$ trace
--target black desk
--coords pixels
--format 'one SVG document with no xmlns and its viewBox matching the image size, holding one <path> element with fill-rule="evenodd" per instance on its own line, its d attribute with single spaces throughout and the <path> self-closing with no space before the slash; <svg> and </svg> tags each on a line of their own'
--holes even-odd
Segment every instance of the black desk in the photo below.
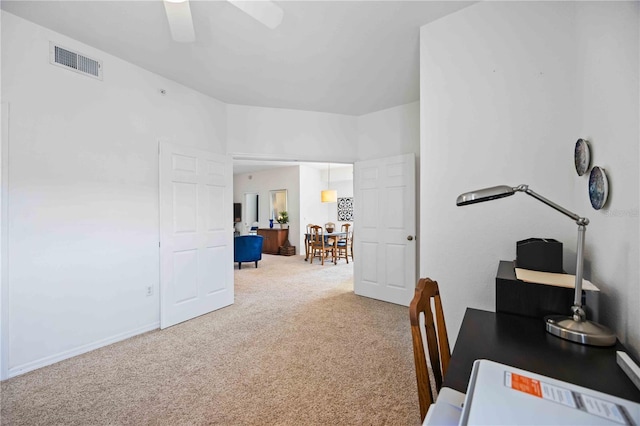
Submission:
<svg viewBox="0 0 640 426">
<path fill-rule="evenodd" d="M 640 392 L 617 364 L 616 359 L 616 350 L 625 350 L 619 341 L 616 346 L 607 348 L 581 345 L 558 338 L 546 332 L 543 320 L 539 319 L 503 313 L 496 313 L 467 308 L 443 385 L 466 393 L 473 362 L 477 359 L 487 359 L 603 392 L 640 403 Z"/>
</svg>

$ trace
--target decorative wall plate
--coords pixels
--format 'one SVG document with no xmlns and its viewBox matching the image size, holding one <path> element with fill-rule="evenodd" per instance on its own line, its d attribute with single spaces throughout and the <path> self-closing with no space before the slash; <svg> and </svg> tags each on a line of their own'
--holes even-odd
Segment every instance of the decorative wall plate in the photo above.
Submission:
<svg viewBox="0 0 640 426">
<path fill-rule="evenodd" d="M 604 169 L 595 165 L 590 173 L 589 184 L 589 196 L 593 208 L 597 210 L 601 209 L 606 204 L 608 195 L 608 180 Z"/>
<path fill-rule="evenodd" d="M 589 168 L 590 162 L 590 148 L 587 141 L 583 139 L 578 139 L 575 145 L 574 156 L 575 166 L 577 174 L 581 176 L 585 174 Z"/>
</svg>

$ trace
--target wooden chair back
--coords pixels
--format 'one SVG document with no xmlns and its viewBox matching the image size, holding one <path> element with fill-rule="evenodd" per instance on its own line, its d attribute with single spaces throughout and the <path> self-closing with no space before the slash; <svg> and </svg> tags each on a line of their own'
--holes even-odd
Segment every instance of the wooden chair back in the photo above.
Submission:
<svg viewBox="0 0 640 426">
<path fill-rule="evenodd" d="M 352 225 L 348 223 L 341 224 L 341 232 L 345 233 L 345 236 L 340 236 L 337 242 L 337 251 L 336 255 L 338 260 L 344 258 L 348 264 L 349 262 L 349 254 L 351 242 L 349 227 Z"/>
<path fill-rule="evenodd" d="M 446 328 L 442 305 L 437 282 L 427 278 L 421 278 L 416 288 L 414 297 L 410 304 L 409 309 L 417 383 L 421 418 L 423 421 L 430 406 L 435 400 L 432 390 L 422 334 L 421 312 L 424 316 L 424 326 L 430 363 L 434 376 L 436 392 L 442 388 L 443 377 L 446 373 L 451 355 Z M 433 312 L 431 303 L 433 299 L 435 312 Z"/>
<path fill-rule="evenodd" d="M 311 244 L 324 242 L 324 230 L 322 226 L 316 225 L 309 225 L 309 232 L 310 236 L 309 240 Z"/>
<path fill-rule="evenodd" d="M 325 242 L 324 235 L 324 229 L 318 225 L 314 225 L 310 227 L 311 234 L 309 243 L 310 257 L 311 257 L 310 262 L 313 263 L 313 258 L 318 255 L 321 257 L 322 265 L 324 265 L 324 259 L 326 256 Z"/>
<path fill-rule="evenodd" d="M 305 248 L 307 251 L 307 256 L 308 256 L 311 240 L 311 227 L 315 225 L 311 223 L 310 223 L 306 225 L 305 242 Z"/>
</svg>

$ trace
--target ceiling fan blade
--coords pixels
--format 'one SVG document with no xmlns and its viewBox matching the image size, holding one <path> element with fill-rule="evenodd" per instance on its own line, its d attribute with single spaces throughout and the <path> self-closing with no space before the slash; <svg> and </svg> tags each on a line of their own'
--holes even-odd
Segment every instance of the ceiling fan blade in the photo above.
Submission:
<svg viewBox="0 0 640 426">
<path fill-rule="evenodd" d="M 227 1 L 252 17 L 271 29 L 274 29 L 280 25 L 283 19 L 283 10 L 276 4 L 269 0 L 229 0 Z"/>
<path fill-rule="evenodd" d="M 164 0 L 164 5 L 173 40 L 177 42 L 187 43 L 195 41 L 195 34 L 189 1 L 187 0 Z"/>
</svg>

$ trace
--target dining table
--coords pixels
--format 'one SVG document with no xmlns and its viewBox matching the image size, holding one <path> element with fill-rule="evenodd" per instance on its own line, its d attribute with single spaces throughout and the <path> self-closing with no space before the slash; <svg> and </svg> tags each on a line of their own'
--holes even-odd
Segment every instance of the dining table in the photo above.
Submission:
<svg viewBox="0 0 640 426">
<path fill-rule="evenodd" d="M 342 238 L 347 237 L 347 232 L 324 232 L 323 234 L 326 244 L 332 237 L 333 241 L 334 254 L 337 252 L 338 242 L 342 236 Z M 311 233 L 305 233 L 305 261 L 309 260 L 309 247 L 308 243 L 311 237 Z M 334 255 L 333 263 L 337 265 L 337 257 L 338 256 Z"/>
</svg>

